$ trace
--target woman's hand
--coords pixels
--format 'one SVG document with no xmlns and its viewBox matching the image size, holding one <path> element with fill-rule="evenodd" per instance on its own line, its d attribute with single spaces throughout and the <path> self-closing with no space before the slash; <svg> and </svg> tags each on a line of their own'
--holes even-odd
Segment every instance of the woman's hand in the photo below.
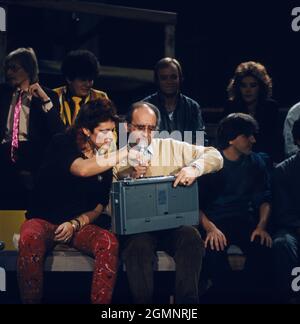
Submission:
<svg viewBox="0 0 300 324">
<path fill-rule="evenodd" d="M 69 222 L 65 222 L 59 226 L 55 232 L 54 242 L 55 241 L 61 243 L 69 243 L 72 238 L 74 233 L 74 229 L 71 223 Z"/>
</svg>

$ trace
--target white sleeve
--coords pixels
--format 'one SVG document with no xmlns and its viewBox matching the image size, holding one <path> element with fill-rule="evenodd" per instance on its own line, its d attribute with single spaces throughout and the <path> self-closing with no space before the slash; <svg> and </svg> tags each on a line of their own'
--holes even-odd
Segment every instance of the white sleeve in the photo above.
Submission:
<svg viewBox="0 0 300 324">
<path fill-rule="evenodd" d="M 292 133 L 293 126 L 296 120 L 297 121 L 300 117 L 300 103 L 298 103 L 290 109 L 285 120 L 283 133 L 285 145 L 285 152 L 287 156 L 290 156 L 298 152 L 299 148 L 294 144 L 294 141 Z"/>
</svg>

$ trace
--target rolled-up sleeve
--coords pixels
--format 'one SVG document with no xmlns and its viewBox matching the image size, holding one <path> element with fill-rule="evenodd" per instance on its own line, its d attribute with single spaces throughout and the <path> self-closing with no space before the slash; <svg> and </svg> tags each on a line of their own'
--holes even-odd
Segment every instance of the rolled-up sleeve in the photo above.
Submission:
<svg viewBox="0 0 300 324">
<path fill-rule="evenodd" d="M 218 171 L 223 168 L 223 158 L 221 154 L 218 150 L 213 147 L 207 147 L 191 145 L 186 143 L 182 143 L 183 147 L 183 157 L 185 165 L 190 166 L 195 165 L 200 172 L 200 176 L 206 174 Z"/>
</svg>

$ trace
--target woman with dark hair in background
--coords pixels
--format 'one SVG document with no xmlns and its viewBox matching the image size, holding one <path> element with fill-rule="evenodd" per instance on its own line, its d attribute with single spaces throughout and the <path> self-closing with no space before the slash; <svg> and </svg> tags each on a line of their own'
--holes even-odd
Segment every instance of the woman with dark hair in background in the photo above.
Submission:
<svg viewBox="0 0 300 324">
<path fill-rule="evenodd" d="M 42 298 L 43 276 L 43 265 L 46 253 L 59 243 L 67 244 L 86 254 L 94 255 L 95 260 L 95 267 L 92 286 L 91 299 L 92 303 L 110 303 L 115 282 L 118 262 L 118 242 L 113 234 L 99 227 L 91 224 L 99 217 L 109 201 L 109 195 L 112 179 L 112 166 L 127 157 L 127 148 L 112 152 L 115 128 L 115 124 L 118 120 L 111 102 L 105 99 L 88 103 L 81 108 L 74 126 L 64 133 L 56 135 L 48 148 L 46 157 L 39 172 L 30 207 L 27 214 L 27 220 L 22 226 L 19 246 L 18 275 L 21 298 L 24 303 L 40 303 Z"/>
<path fill-rule="evenodd" d="M 254 146 L 254 151 L 259 152 L 264 152 L 269 154 L 273 162 L 280 162 L 283 157 L 283 141 L 281 129 L 279 121 L 278 103 L 272 99 L 272 81 L 265 67 L 259 63 L 250 61 L 241 63 L 236 69 L 233 78 L 231 79 L 227 89 L 228 95 L 228 100 L 225 106 L 225 115 L 236 112 L 240 112 L 249 114 L 256 119 L 259 125 L 259 133 L 256 137 L 256 143 Z"/>
</svg>

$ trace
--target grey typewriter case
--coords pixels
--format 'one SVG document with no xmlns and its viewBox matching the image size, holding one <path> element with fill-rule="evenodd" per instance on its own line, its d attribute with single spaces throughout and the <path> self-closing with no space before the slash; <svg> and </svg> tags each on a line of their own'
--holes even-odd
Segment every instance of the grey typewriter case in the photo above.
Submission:
<svg viewBox="0 0 300 324">
<path fill-rule="evenodd" d="M 175 179 L 172 175 L 168 177 L 158 177 L 138 179 L 137 180 L 127 179 L 113 183 L 111 195 L 112 209 L 112 228 L 114 233 L 121 235 L 126 235 L 145 232 L 164 230 L 178 227 L 184 225 L 197 225 L 199 221 L 198 192 L 198 187 L 196 182 L 191 187 L 178 186 L 174 189 L 173 184 Z"/>
</svg>

